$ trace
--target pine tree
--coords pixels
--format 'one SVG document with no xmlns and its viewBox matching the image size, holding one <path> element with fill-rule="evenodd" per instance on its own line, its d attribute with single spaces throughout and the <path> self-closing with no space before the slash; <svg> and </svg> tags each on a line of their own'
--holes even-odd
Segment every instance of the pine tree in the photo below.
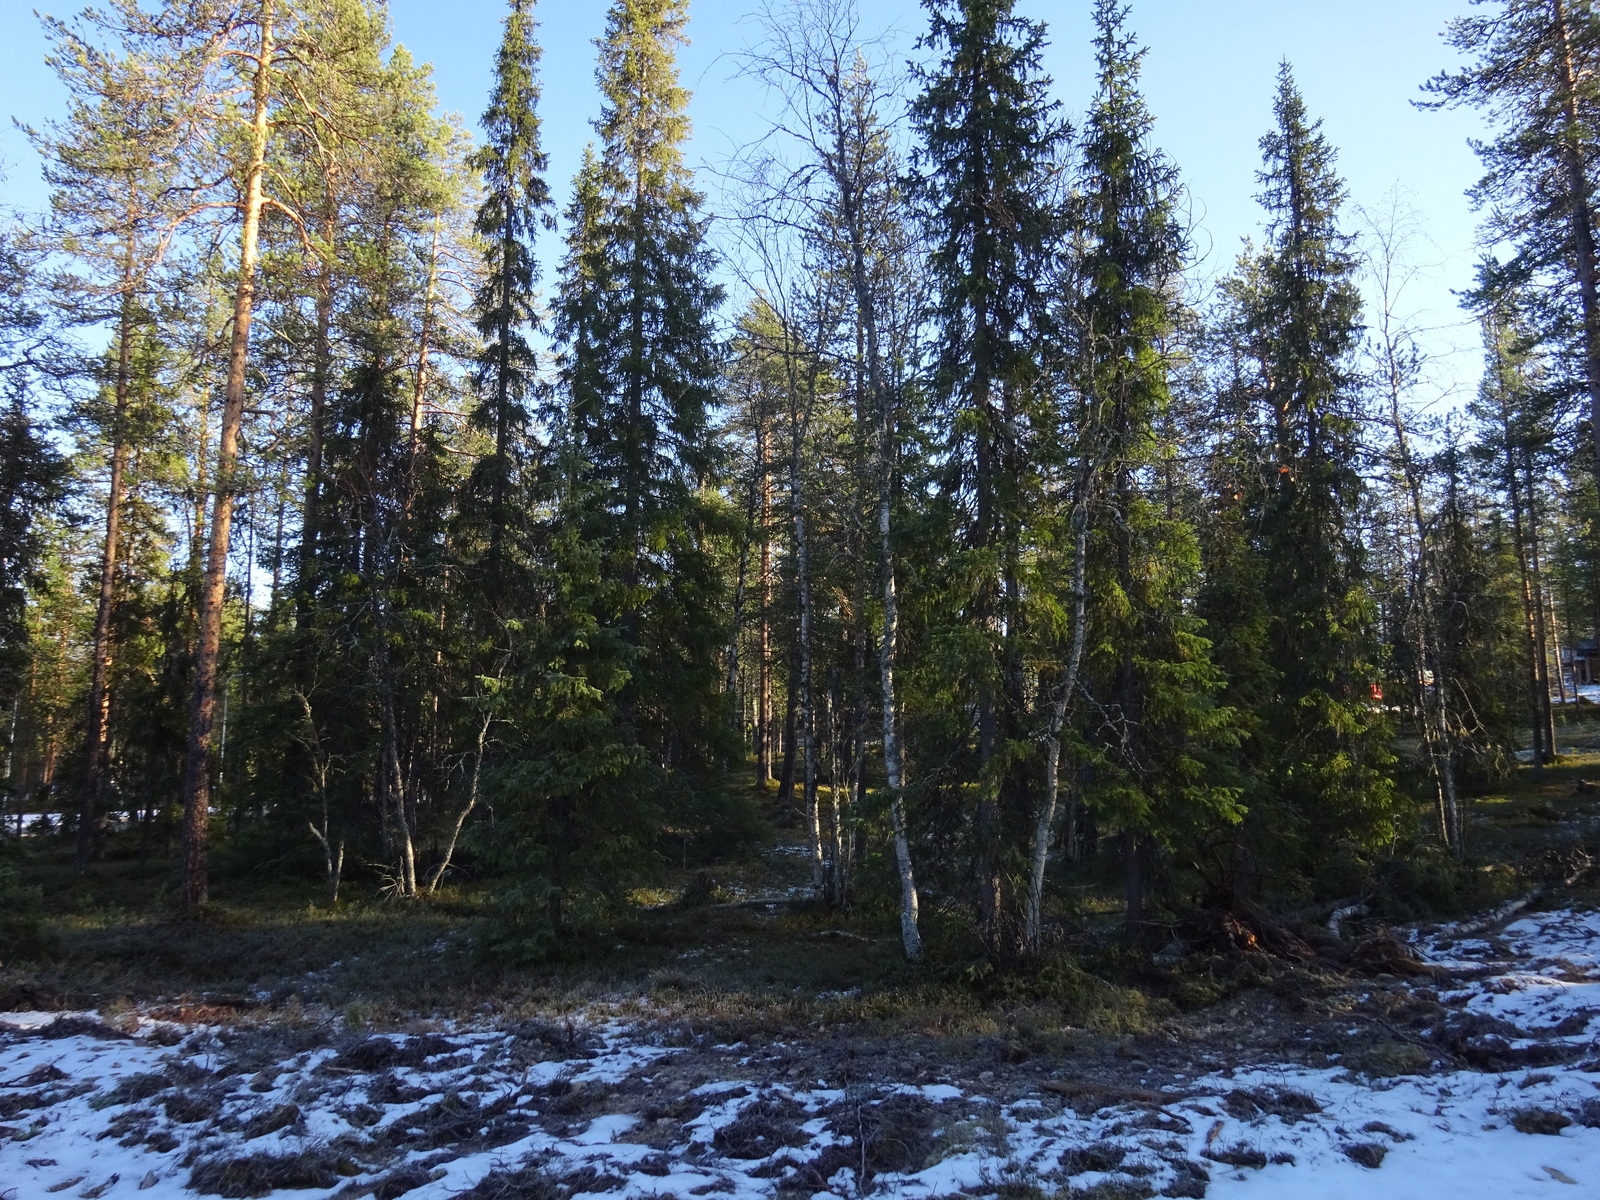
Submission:
<svg viewBox="0 0 1600 1200">
<path fill-rule="evenodd" d="M 1600 17 L 1589 0 L 1492 0 L 1486 12 L 1453 19 L 1445 35 L 1448 44 L 1472 58 L 1464 69 L 1438 74 L 1427 86 L 1436 106 L 1472 106 L 1486 111 L 1498 131 L 1494 139 L 1475 145 L 1486 171 L 1470 195 L 1488 214 L 1486 242 L 1509 242 L 1517 248 L 1516 272 L 1547 284 L 1556 294 L 1553 337 L 1572 343 L 1577 390 L 1588 396 L 1591 456 L 1600 475 L 1600 261 L 1597 257 L 1596 176 L 1596 129 L 1600 115 Z"/>
<path fill-rule="evenodd" d="M 1040 282 L 1051 276 L 1060 223 L 1050 199 L 1064 135 L 1041 68 L 1045 27 L 1014 15 L 1012 0 L 927 0 L 931 28 L 921 43 L 940 55 L 911 111 L 922 142 L 915 161 L 914 193 L 926 209 L 936 301 L 937 363 L 932 386 L 940 404 L 953 539 L 960 547 L 948 567 L 947 627 L 936 640 L 950 652 L 940 685 L 950 689 L 949 733 L 963 744 L 956 788 L 976 787 L 977 913 L 986 951 L 999 964 L 1018 962 L 1023 946 L 1020 860 L 1030 834 L 1026 761 L 1033 757 L 1034 716 L 1027 676 L 1028 618 L 1025 547 L 1041 538 L 1051 510 L 1042 493 L 1042 459 L 1061 441 L 1044 375 L 1039 337 L 1044 305 Z M 974 726 L 958 732 L 959 712 L 970 706 Z"/>
<path fill-rule="evenodd" d="M 360 282 L 356 248 L 362 199 L 379 185 L 386 120 L 394 91 L 381 54 L 392 42 L 386 12 L 368 0 L 325 0 L 308 14 L 310 29 L 299 52 L 303 74 L 277 121 L 282 138 L 275 144 L 274 173 L 300 223 L 281 230 L 281 266 L 290 277 L 282 281 L 274 339 L 286 343 L 292 369 L 305 389 L 299 421 L 300 543 L 291 556 L 297 624 L 308 623 L 315 594 L 325 581 L 318 575 L 324 464 L 331 395 L 349 358 L 336 333 L 339 317 Z M 309 241 L 311 272 L 303 272 L 302 252 Z M 276 231 L 265 230 L 270 248 Z"/>
<path fill-rule="evenodd" d="M 50 18 L 44 23 L 53 43 L 52 63 L 71 96 L 68 119 L 41 132 L 30 131 L 31 139 L 46 161 L 45 177 L 52 187 L 52 238 L 72 259 L 76 274 L 63 280 L 81 322 L 107 319 L 113 326 L 113 346 L 101 374 L 112 396 L 112 410 L 106 421 L 106 485 L 84 753 L 85 773 L 78 805 L 76 869 L 87 871 L 96 846 L 109 741 L 115 649 L 112 638 L 114 577 L 120 554 L 131 442 L 127 426 L 136 345 L 150 336 L 154 268 L 161 249 L 162 226 L 172 217 L 165 196 L 175 174 L 172 129 L 176 107 L 158 74 L 131 57 L 123 58 L 98 50 L 87 30 Z"/>
<path fill-rule="evenodd" d="M 0 738 L 8 763 L 14 763 L 12 740 L 29 661 L 28 594 L 38 581 L 43 551 L 41 524 L 64 490 L 64 464 L 43 433 L 28 404 L 38 368 L 49 362 L 51 333 L 36 288 L 39 256 L 26 248 L 21 228 L 0 217 L 0 301 L 0 723 Z"/>
</svg>

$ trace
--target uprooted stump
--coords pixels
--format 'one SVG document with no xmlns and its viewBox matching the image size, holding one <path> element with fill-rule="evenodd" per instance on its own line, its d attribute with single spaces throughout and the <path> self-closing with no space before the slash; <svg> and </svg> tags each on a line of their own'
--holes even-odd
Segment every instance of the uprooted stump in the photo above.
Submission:
<svg viewBox="0 0 1600 1200">
<path fill-rule="evenodd" d="M 1448 976 L 1450 971 L 1423 962 L 1413 948 L 1386 930 L 1355 943 L 1351 951 L 1350 968 L 1356 972 L 1368 975 L 1388 974 L 1398 976 L 1423 977 L 1434 979 Z"/>
<path fill-rule="evenodd" d="M 1194 942 L 1231 957 L 1266 956 L 1304 962 L 1314 960 L 1318 955 L 1311 945 L 1265 909 L 1235 894 L 1230 897 L 1213 897 L 1200 914 Z"/>
</svg>

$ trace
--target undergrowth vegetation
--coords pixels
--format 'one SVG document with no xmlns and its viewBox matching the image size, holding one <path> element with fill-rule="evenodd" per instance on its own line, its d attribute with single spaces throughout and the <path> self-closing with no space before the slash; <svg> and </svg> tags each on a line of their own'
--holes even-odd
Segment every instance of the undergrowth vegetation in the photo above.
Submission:
<svg viewBox="0 0 1600 1200">
<path fill-rule="evenodd" d="M 1148 1031 L 1170 1018 L 1257 988 L 1304 996 L 1318 989 L 1318 968 L 1289 956 L 1230 952 L 1209 938 L 1201 895 L 1170 890 L 1149 907 L 1139 936 L 1128 937 L 1115 867 L 1092 858 L 1060 873 L 1060 901 L 1050 912 L 1049 953 L 1031 972 L 1000 971 L 986 954 L 964 902 L 931 897 L 924 914 L 925 962 L 911 965 L 896 953 L 894 897 L 864 897 L 847 913 L 818 905 L 805 896 L 806 864 L 792 816 L 768 796 L 769 839 L 720 861 L 684 863 L 530 964 L 497 954 L 494 891 L 473 878 L 472 861 L 429 898 L 400 899 L 385 889 L 382 873 L 354 871 L 337 903 L 329 903 L 312 863 L 297 871 L 220 870 L 211 900 L 196 920 L 179 920 L 176 863 L 145 852 L 135 834 L 112 835 L 105 862 L 87 876 L 72 871 L 71 848 L 62 835 L 10 840 L 0 863 L 0 1007 L 47 1008 L 129 1001 L 332 1011 L 353 1029 L 432 1011 L 573 1012 L 597 1003 L 640 1018 L 710 1023 L 727 1029 L 846 1026 L 941 1035 L 998 1035 L 1021 1057 L 1063 1052 L 1070 1029 L 1113 1038 Z M 1600 767 L 1600 753 L 1579 746 L 1564 763 L 1536 774 L 1526 767 L 1501 790 L 1472 802 L 1473 855 L 1465 864 L 1405 846 L 1379 857 L 1332 856 L 1322 876 L 1259 894 L 1262 910 L 1313 943 L 1334 903 L 1363 904 L 1352 925 L 1366 931 L 1488 908 L 1567 871 L 1600 809 L 1593 795 L 1575 794 L 1577 781 Z M 1600 730 L 1576 724 L 1569 731 L 1579 743 Z"/>
</svg>

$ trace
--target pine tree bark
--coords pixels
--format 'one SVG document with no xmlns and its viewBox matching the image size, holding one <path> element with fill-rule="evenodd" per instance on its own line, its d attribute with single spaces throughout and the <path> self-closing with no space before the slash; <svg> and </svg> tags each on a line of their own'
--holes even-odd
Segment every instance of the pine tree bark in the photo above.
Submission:
<svg viewBox="0 0 1600 1200">
<path fill-rule="evenodd" d="M 789 468 L 789 488 L 795 555 L 799 609 L 798 682 L 800 708 L 798 733 L 803 768 L 803 802 L 811 845 L 813 893 L 820 899 L 825 887 L 824 852 L 819 808 L 815 735 L 815 707 L 812 646 L 813 600 L 810 574 L 808 538 L 800 460 L 804 442 L 804 425 L 800 413 L 793 415 L 792 445 Z"/>
<path fill-rule="evenodd" d="M 209 899 L 207 855 L 211 759 L 222 626 L 239 440 L 245 405 L 245 389 L 258 260 L 273 71 L 275 0 L 262 0 L 253 86 L 250 155 L 244 173 L 239 277 L 236 290 L 226 386 L 215 469 L 213 511 L 197 620 L 195 666 L 183 787 L 184 808 L 181 904 L 184 914 L 193 919 Z"/>
<path fill-rule="evenodd" d="M 120 548 L 124 483 L 129 454 L 126 424 L 131 385 L 132 344 L 134 333 L 134 249 L 130 240 L 125 244 L 119 310 L 110 457 L 105 522 L 91 653 L 90 691 L 85 736 L 85 776 L 80 800 L 74 864 L 79 875 L 87 872 L 94 856 L 110 725 L 110 674 L 112 667 L 111 624 L 113 614 L 116 567 Z"/>
<path fill-rule="evenodd" d="M 1541 684 L 1540 660 L 1542 653 L 1541 622 L 1537 611 L 1529 555 L 1527 520 L 1517 462 L 1517 450 L 1508 415 L 1503 422 L 1504 452 L 1504 484 L 1511 510 L 1513 549 L 1517 561 L 1523 610 L 1523 623 L 1533 761 L 1536 778 L 1541 778 L 1551 752 L 1551 744 L 1546 735 L 1545 704 L 1540 698 Z"/>
<path fill-rule="evenodd" d="M 773 781 L 773 725 L 771 651 L 772 547 L 770 532 L 772 517 L 772 495 L 767 426 L 763 414 L 758 417 L 757 444 L 757 468 L 760 485 L 760 544 L 759 585 L 761 610 L 759 628 L 755 747 L 757 785 L 764 788 Z"/>
</svg>

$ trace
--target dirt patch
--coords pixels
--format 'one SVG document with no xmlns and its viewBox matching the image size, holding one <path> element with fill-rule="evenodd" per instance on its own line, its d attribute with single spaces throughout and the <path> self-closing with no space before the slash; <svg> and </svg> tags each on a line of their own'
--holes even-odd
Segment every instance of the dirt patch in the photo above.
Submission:
<svg viewBox="0 0 1600 1200">
<path fill-rule="evenodd" d="M 326 1189 L 336 1186 L 341 1178 L 357 1174 L 361 1169 L 349 1160 L 338 1158 L 325 1151 L 314 1151 L 303 1154 L 282 1156 L 259 1154 L 236 1158 L 210 1160 L 197 1165 L 190 1176 L 189 1189 L 203 1195 L 215 1195 L 234 1200 L 251 1200 L 269 1195 L 277 1189 Z"/>
<path fill-rule="evenodd" d="M 355 1071 L 366 1072 L 386 1070 L 398 1067 L 423 1068 L 430 1058 L 458 1054 L 464 1047 L 437 1035 L 427 1034 L 398 1041 L 386 1036 L 373 1036 L 347 1047 L 322 1067 L 323 1071 Z"/>
<path fill-rule="evenodd" d="M 171 1087 L 171 1081 L 163 1074 L 136 1074 L 124 1078 L 113 1089 L 89 1101 L 92 1108 L 99 1109 L 138 1103 L 161 1093 Z"/>
<path fill-rule="evenodd" d="M 78 1036 L 87 1036 L 102 1040 L 132 1040 L 129 1034 L 94 1018 L 73 1015 L 60 1017 L 34 1031 L 35 1036 L 49 1040 Z"/>
<path fill-rule="evenodd" d="M 1290 1124 L 1323 1111 L 1319 1102 L 1309 1094 L 1294 1089 L 1277 1087 L 1265 1087 L 1256 1089 L 1242 1089 L 1231 1092 L 1223 1101 L 1223 1106 L 1230 1115 L 1242 1120 L 1268 1115 L 1276 1115 Z"/>
<path fill-rule="evenodd" d="M 1061 1173 L 1070 1176 L 1091 1172 L 1108 1172 L 1116 1170 L 1122 1163 L 1129 1152 L 1126 1148 L 1110 1143 L 1096 1143 L 1071 1149 L 1061 1157 Z"/>
<path fill-rule="evenodd" d="M 1210 1175 L 1203 1165 L 1190 1161 L 1181 1161 L 1173 1164 L 1176 1176 L 1173 1183 L 1163 1190 L 1162 1196 L 1184 1200 L 1205 1200 L 1210 1182 Z"/>
<path fill-rule="evenodd" d="M 10 1120 L 24 1113 L 51 1106 L 67 1098 L 73 1093 L 60 1089 L 51 1089 L 22 1094 L 0 1095 L 0 1120 Z"/>
<path fill-rule="evenodd" d="M 526 1115 L 512 1111 L 514 1096 L 507 1095 L 487 1105 L 481 1105 L 475 1097 L 451 1092 L 433 1105 L 403 1116 L 384 1129 L 378 1137 L 382 1144 L 396 1148 L 431 1150 L 469 1145 L 475 1148 L 493 1148 L 519 1140 L 527 1134 L 531 1121 Z"/>
<path fill-rule="evenodd" d="M 1573 1119 L 1564 1113 L 1538 1107 L 1527 1107 L 1511 1111 L 1507 1115 L 1513 1128 L 1520 1132 L 1528 1134 L 1556 1136 L 1573 1124 Z"/>
<path fill-rule="evenodd" d="M 1277 1153 L 1270 1156 L 1258 1148 L 1240 1143 L 1230 1147 L 1209 1149 L 1203 1152 L 1203 1156 L 1209 1160 L 1233 1167 L 1261 1169 L 1270 1163 L 1276 1165 L 1292 1165 L 1295 1161 L 1294 1156 L 1286 1153 Z"/>
<path fill-rule="evenodd" d="M 164 1102 L 164 1109 L 169 1119 L 179 1124 L 196 1124 L 216 1118 L 221 1110 L 223 1097 L 219 1092 L 212 1090 L 179 1092 L 168 1096 Z"/>
<path fill-rule="evenodd" d="M 858 1100 L 839 1103 L 827 1110 L 828 1127 L 837 1139 L 851 1139 L 851 1166 L 859 1172 L 865 1171 L 864 1185 L 877 1175 L 915 1172 L 923 1169 L 936 1154 L 938 1132 L 953 1119 L 944 1107 L 921 1096 L 892 1093 L 885 1095 L 867 1095 Z"/>
<path fill-rule="evenodd" d="M 523 1066 L 546 1061 L 591 1060 L 603 1050 L 603 1042 L 591 1032 L 580 1028 L 572 1022 L 529 1020 L 508 1027 L 505 1031 L 512 1039 L 510 1051 L 514 1065 Z"/>
<path fill-rule="evenodd" d="M 1362 1143 L 1343 1147 L 1346 1157 L 1364 1167 L 1375 1169 L 1381 1166 L 1388 1152 L 1388 1147 L 1378 1143 Z"/>
<path fill-rule="evenodd" d="M 244 1126 L 242 1131 L 245 1140 L 254 1140 L 296 1125 L 302 1120 L 301 1108 L 293 1104 L 282 1104 L 251 1118 Z"/>
<path fill-rule="evenodd" d="M 616 1191 L 625 1186 L 626 1180 L 591 1166 L 563 1174 L 551 1174 L 548 1162 L 528 1162 L 517 1168 L 503 1168 L 492 1172 L 471 1189 L 456 1196 L 454 1200 L 568 1200 L 575 1195 Z"/>
<path fill-rule="evenodd" d="M 1527 1033 L 1506 1021 L 1477 1013 L 1454 1013 L 1429 1032 L 1431 1041 L 1470 1067 L 1483 1071 L 1498 1072 L 1524 1067 L 1535 1068 L 1563 1064 L 1578 1056 L 1580 1049 L 1556 1043 L 1536 1043 L 1514 1047 L 1513 1040 L 1527 1040 Z"/>
<path fill-rule="evenodd" d="M 366 1087 L 367 1097 L 372 1104 L 382 1105 L 410 1104 L 431 1093 L 427 1087 L 408 1085 L 391 1072 L 388 1072 L 372 1080 Z"/>
<path fill-rule="evenodd" d="M 414 1164 L 392 1172 L 381 1179 L 372 1187 L 371 1194 L 374 1200 L 395 1200 L 410 1192 L 428 1185 L 444 1173 L 420 1164 Z"/>
<path fill-rule="evenodd" d="M 805 1109 L 795 1102 L 781 1098 L 760 1100 L 744 1108 L 733 1122 L 717 1131 L 713 1139 L 713 1148 L 726 1157 L 743 1160 L 764 1159 L 782 1149 L 803 1146 L 809 1139 L 800 1129 L 800 1124 L 809 1117 Z"/>
<path fill-rule="evenodd" d="M 299 1054 L 325 1046 L 328 1039 L 323 1027 L 307 1023 L 284 1023 L 267 1026 L 249 1026 L 220 1029 L 217 1036 L 225 1052 L 225 1060 L 218 1072 L 222 1075 L 255 1075 L 265 1070 L 282 1068 L 283 1064 Z"/>
</svg>

